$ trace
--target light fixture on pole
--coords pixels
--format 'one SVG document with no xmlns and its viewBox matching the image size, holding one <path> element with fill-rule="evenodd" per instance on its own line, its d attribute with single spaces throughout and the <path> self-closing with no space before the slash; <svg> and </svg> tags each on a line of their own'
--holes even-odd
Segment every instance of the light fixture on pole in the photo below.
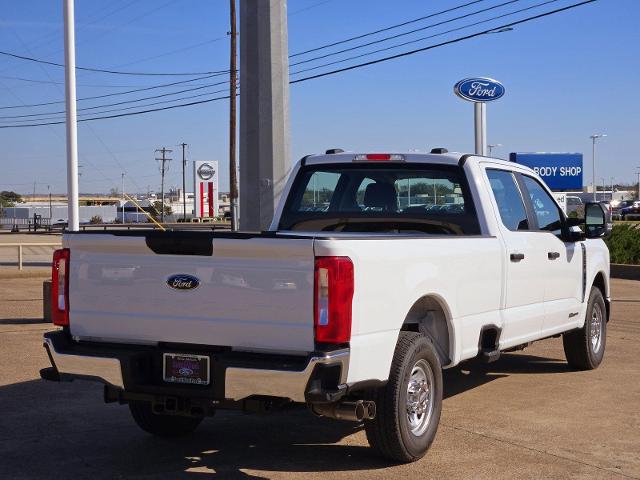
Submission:
<svg viewBox="0 0 640 480">
<path fill-rule="evenodd" d="M 487 145 L 488 149 L 488 156 L 491 156 L 494 148 L 502 147 L 504 145 L 497 143 L 499 144 L 491 144 Z"/>
<path fill-rule="evenodd" d="M 596 171 L 595 168 L 596 162 L 596 158 L 595 147 L 597 138 L 602 138 L 607 136 L 607 134 L 594 134 L 589 137 L 592 139 L 592 176 L 593 198 L 593 202 L 597 201 Z"/>
</svg>

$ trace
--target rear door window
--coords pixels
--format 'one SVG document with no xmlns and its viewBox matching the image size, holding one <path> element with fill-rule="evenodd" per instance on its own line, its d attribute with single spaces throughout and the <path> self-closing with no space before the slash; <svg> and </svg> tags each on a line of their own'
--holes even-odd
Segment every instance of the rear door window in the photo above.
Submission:
<svg viewBox="0 0 640 480">
<path fill-rule="evenodd" d="M 521 175 L 521 178 L 527 190 L 533 211 L 534 211 L 539 229 L 552 232 L 557 235 L 561 235 L 562 223 L 562 218 L 558 207 L 554 200 L 539 182 L 535 179 L 526 175 Z"/>
<path fill-rule="evenodd" d="M 487 174 L 493 194 L 497 204 L 501 220 L 505 227 L 512 231 L 529 230 L 529 224 L 522 196 L 514 175 L 510 172 L 505 170 L 491 169 L 487 169 Z"/>
</svg>

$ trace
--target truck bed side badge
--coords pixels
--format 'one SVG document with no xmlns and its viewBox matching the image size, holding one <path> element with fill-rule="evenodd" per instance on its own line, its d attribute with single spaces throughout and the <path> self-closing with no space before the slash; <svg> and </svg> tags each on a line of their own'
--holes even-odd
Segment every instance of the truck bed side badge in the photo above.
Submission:
<svg viewBox="0 0 640 480">
<path fill-rule="evenodd" d="M 200 285 L 200 281 L 197 277 L 187 274 L 176 274 L 169 276 L 166 282 L 169 287 L 176 290 L 191 290 L 195 289 Z"/>
</svg>

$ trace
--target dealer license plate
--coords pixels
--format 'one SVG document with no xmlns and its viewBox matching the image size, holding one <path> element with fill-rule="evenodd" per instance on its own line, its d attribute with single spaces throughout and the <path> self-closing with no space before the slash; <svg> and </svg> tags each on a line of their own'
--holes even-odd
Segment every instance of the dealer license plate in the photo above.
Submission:
<svg viewBox="0 0 640 480">
<path fill-rule="evenodd" d="M 163 353 L 163 378 L 165 382 L 204 385 L 208 385 L 210 381 L 209 357 L 200 355 L 189 355 L 173 353 Z"/>
</svg>

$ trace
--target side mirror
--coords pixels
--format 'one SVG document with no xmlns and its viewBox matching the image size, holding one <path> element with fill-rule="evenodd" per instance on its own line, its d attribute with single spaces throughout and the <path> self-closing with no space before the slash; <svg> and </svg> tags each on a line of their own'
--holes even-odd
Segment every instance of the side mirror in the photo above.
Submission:
<svg viewBox="0 0 640 480">
<path fill-rule="evenodd" d="M 606 238 L 610 235 L 612 228 L 610 214 L 606 208 L 600 203 L 587 203 L 585 206 L 585 234 L 586 238 Z"/>
</svg>

